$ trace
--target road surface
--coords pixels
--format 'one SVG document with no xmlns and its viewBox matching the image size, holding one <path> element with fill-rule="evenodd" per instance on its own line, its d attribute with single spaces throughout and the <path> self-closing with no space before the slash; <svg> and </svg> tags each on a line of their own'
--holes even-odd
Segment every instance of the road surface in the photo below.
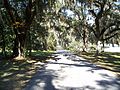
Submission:
<svg viewBox="0 0 120 90">
<path fill-rule="evenodd" d="M 60 50 L 56 53 L 52 55 L 56 58 L 54 59 L 48 60 L 48 63 L 37 63 L 39 66 L 39 64 L 43 64 L 43 67 L 39 69 L 33 77 L 28 84 L 24 89 L 25 90 L 120 90 L 120 78 L 116 78 L 118 77 L 113 73 L 112 72 L 101 68 L 89 62 L 88 62 L 82 58 L 75 55 L 67 51 L 63 50 Z"/>
</svg>

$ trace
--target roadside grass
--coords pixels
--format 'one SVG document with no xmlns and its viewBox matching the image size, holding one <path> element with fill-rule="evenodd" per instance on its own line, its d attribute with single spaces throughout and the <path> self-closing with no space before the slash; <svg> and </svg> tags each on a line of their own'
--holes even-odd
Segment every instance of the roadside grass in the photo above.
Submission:
<svg viewBox="0 0 120 90">
<path fill-rule="evenodd" d="M 104 68 L 112 71 L 118 74 L 119 76 L 120 74 L 120 53 L 119 53 L 115 52 L 117 53 L 113 52 L 101 52 L 98 56 L 96 60 L 95 56 L 95 52 L 87 53 L 89 52 L 81 52 L 80 56 L 81 56 L 93 63 L 94 63 Z"/>
<path fill-rule="evenodd" d="M 33 53 L 32 51 L 31 57 L 28 57 L 22 60 L 0 60 L 0 90 L 22 90 L 29 81 L 31 78 L 36 72 L 38 68 L 39 67 L 34 66 L 37 65 L 34 63 L 41 62 L 47 62 L 45 61 L 51 57 L 49 56 L 53 53 L 49 51 L 34 51 Z"/>
</svg>

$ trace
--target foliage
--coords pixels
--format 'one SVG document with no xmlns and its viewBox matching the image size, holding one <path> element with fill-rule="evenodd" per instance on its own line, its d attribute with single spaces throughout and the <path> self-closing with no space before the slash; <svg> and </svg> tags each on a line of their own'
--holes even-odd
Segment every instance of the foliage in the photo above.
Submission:
<svg viewBox="0 0 120 90">
<path fill-rule="evenodd" d="M 81 53 L 81 56 L 85 57 L 91 61 L 104 66 L 112 71 L 119 70 L 120 62 L 120 53 L 105 53 L 101 52 L 98 56 L 97 61 L 94 55 L 96 49 L 95 45 L 98 45 L 99 40 L 102 42 L 102 47 L 104 47 L 104 44 L 108 44 L 112 43 L 112 45 L 116 44 L 120 45 L 120 9 L 120 5 L 114 2 L 118 0 L 0 0 L 0 56 L 0 90 L 7 89 L 12 89 L 10 90 L 16 89 L 17 85 L 23 86 L 28 82 L 32 75 L 35 71 L 34 63 L 39 62 L 47 62 L 46 60 L 51 58 L 52 50 L 57 50 L 59 45 L 61 48 L 59 49 L 68 49 L 75 52 L 79 53 L 82 51 L 87 51 Z M 26 56 L 27 58 L 20 61 L 14 58 L 18 56 Z M 11 55 L 13 57 L 7 57 Z M 25 83 L 22 82 L 25 81 Z"/>
<path fill-rule="evenodd" d="M 119 9 L 119 5 L 116 4 L 115 1 L 109 0 L 105 1 L 105 0 L 98 1 L 100 0 L 68 0 L 64 1 L 52 0 L 48 0 L 48 2 L 43 0 L 42 2 L 38 1 L 32 5 L 34 5 L 31 10 L 34 11 L 35 9 L 35 15 L 34 19 L 30 21 L 31 23 L 28 22 L 26 26 L 30 28 L 26 28 L 28 32 L 26 33 L 25 42 L 24 48 L 25 52 L 29 52 L 32 50 L 45 50 L 49 49 L 51 50 L 55 50 L 58 44 L 64 48 L 70 49 L 73 48 L 80 47 L 79 51 L 80 50 L 89 50 L 89 45 L 87 44 L 96 44 L 97 41 L 101 41 L 103 43 L 111 43 L 111 42 L 120 44 L 119 43 L 120 39 L 119 38 L 119 23 L 120 17 L 119 19 L 120 14 L 118 13 Z M 31 13 L 29 11 L 25 11 L 27 10 L 27 6 L 31 0 L 8 0 L 12 9 L 13 14 L 15 21 L 16 22 L 11 23 L 12 21 L 11 17 L 8 12 L 3 5 L 5 4 L 1 3 L 2 20 L 3 18 L 4 22 L 4 26 L 3 31 L 5 32 L 0 32 L 1 33 L 0 37 L 1 47 L 5 46 L 5 50 L 13 52 L 14 45 L 15 43 L 14 41 L 16 37 L 15 30 L 13 29 L 17 29 L 22 27 L 26 25 L 25 24 L 24 21 L 29 20 L 30 15 L 26 16 L 27 13 Z M 21 32 L 24 30 L 20 29 L 20 32 L 18 29 L 18 32 L 22 34 Z M 88 22 L 91 20 L 93 19 L 92 24 Z M 3 41 L 5 41 L 5 45 L 3 45 Z M 83 44 L 84 45 L 79 45 L 79 43 Z M 4 36 L 5 40 L 3 40 L 3 36 Z M 76 47 L 75 43 L 78 43 Z M 1 34 L 4 33 L 3 35 Z"/>
</svg>

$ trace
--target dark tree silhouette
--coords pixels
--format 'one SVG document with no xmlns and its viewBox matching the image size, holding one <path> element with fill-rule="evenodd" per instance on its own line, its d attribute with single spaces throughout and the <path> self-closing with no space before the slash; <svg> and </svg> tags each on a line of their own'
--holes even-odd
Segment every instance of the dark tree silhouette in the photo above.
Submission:
<svg viewBox="0 0 120 90">
<path fill-rule="evenodd" d="M 28 0 L 28 2 L 26 2 L 25 6 L 24 4 L 25 8 L 24 19 L 21 19 L 24 17 L 20 16 L 20 14 L 16 11 L 18 10 L 14 8 L 10 3 L 10 1 L 11 0 L 3 0 L 4 6 L 5 7 L 8 14 L 10 18 L 10 24 L 12 25 L 15 35 L 15 37 L 14 44 L 12 57 L 23 56 L 24 46 L 25 46 L 25 42 L 27 35 L 27 33 L 33 20 L 36 13 L 36 8 L 35 8 L 37 0 Z M 11 2 L 11 3 L 15 3 L 13 2 Z"/>
</svg>

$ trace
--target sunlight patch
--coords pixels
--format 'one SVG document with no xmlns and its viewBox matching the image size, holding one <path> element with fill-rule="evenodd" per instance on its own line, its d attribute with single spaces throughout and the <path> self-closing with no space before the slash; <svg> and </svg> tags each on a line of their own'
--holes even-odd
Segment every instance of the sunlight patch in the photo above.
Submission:
<svg viewBox="0 0 120 90">
<path fill-rule="evenodd" d="M 44 83 L 43 81 L 37 84 L 41 87 L 45 87 L 45 82 Z"/>
</svg>

